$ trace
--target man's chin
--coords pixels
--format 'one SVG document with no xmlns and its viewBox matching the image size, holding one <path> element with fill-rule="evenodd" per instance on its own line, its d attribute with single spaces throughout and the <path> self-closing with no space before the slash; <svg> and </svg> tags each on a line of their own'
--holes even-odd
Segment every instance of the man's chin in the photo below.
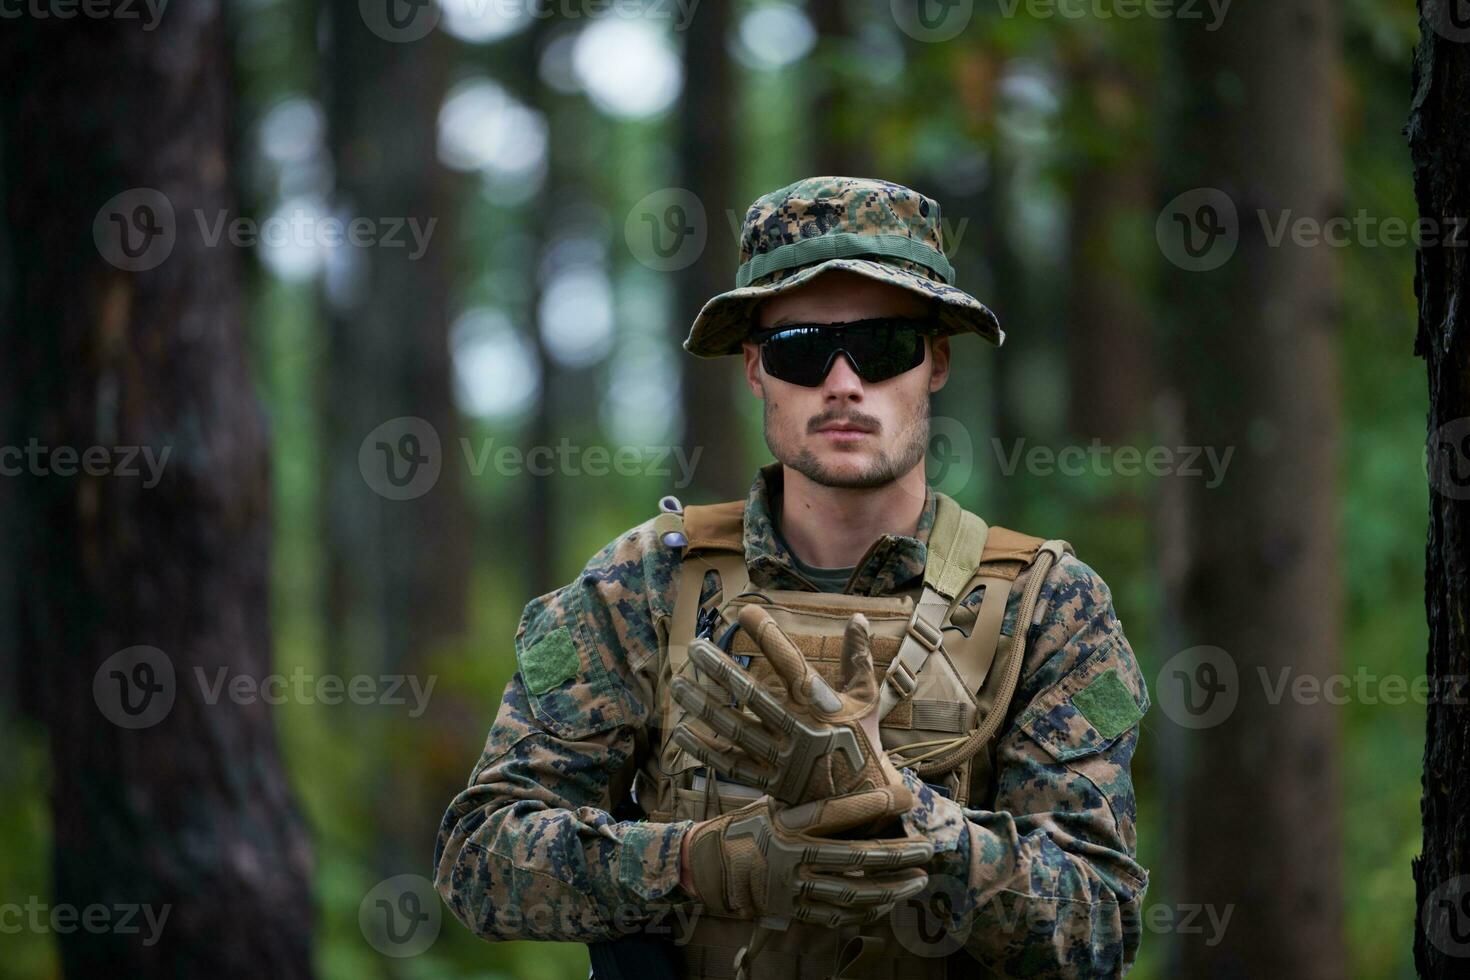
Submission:
<svg viewBox="0 0 1470 980">
<path fill-rule="evenodd" d="M 846 489 L 871 489 L 891 484 L 897 477 L 886 459 L 870 452 L 830 452 L 818 453 L 806 450 L 793 459 L 782 461 L 818 485 Z"/>
</svg>

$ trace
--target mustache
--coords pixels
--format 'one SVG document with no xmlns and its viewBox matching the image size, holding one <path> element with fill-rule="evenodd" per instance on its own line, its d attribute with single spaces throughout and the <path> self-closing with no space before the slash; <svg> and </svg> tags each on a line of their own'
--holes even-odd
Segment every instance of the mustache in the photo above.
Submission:
<svg viewBox="0 0 1470 980">
<path fill-rule="evenodd" d="M 863 428 L 875 433 L 881 431 L 881 421 L 876 417 L 857 412 L 840 410 L 825 412 L 811 418 L 807 425 L 807 434 L 815 433 L 823 427 L 836 423 L 846 423 Z"/>
</svg>

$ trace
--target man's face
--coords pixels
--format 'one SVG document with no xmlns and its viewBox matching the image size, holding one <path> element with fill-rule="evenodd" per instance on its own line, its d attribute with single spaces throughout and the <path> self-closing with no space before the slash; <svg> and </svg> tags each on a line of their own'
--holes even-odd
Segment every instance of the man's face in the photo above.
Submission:
<svg viewBox="0 0 1470 980">
<path fill-rule="evenodd" d="M 928 440 L 929 397 L 947 381 L 949 353 L 948 338 L 925 338 L 926 359 L 913 369 L 878 383 L 864 382 L 845 355 L 836 356 L 821 386 L 807 388 L 767 375 L 761 363 L 759 347 L 750 341 L 743 345 L 747 380 L 754 394 L 763 400 L 765 442 L 776 459 L 820 485 L 847 488 L 870 488 L 888 484 L 922 463 Z M 840 323 L 882 317 L 927 319 L 931 314 L 929 301 L 904 289 L 839 270 L 822 274 L 799 287 L 766 300 L 757 311 L 757 328 L 762 330 L 787 324 Z"/>
</svg>

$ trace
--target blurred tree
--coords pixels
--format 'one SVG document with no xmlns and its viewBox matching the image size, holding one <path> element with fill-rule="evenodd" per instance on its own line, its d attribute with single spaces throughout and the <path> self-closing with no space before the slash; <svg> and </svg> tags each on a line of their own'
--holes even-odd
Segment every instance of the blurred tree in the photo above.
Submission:
<svg viewBox="0 0 1470 980">
<path fill-rule="evenodd" d="M 816 175 L 875 177 L 871 146 L 873 130 L 870 108 L 854 88 L 864 79 L 849 0 L 809 0 L 809 13 L 818 36 L 815 54 L 817 82 L 810 110 L 813 123 L 810 130 Z"/>
<path fill-rule="evenodd" d="M 1432 696 L 1428 706 L 1422 789 L 1423 852 L 1413 863 L 1418 913 L 1414 935 L 1414 959 L 1420 978 L 1447 978 L 1464 976 L 1470 901 L 1470 850 L 1465 818 L 1470 809 L 1470 719 L 1464 700 L 1466 678 L 1470 676 L 1470 566 L 1470 492 L 1467 488 L 1467 448 L 1470 438 L 1470 347 L 1457 327 L 1457 305 L 1470 296 L 1470 266 L 1466 260 L 1463 221 L 1468 199 L 1465 162 L 1470 156 L 1470 54 L 1465 26 L 1457 17 L 1455 0 L 1421 0 L 1421 37 L 1414 63 L 1413 98 L 1408 130 L 1420 216 L 1436 229 L 1454 229 L 1449 236 L 1428 235 L 1418 254 L 1415 288 L 1419 303 L 1415 352 L 1426 361 L 1430 405 L 1428 419 L 1430 516 L 1426 556 L 1426 610 L 1429 627 L 1427 668 Z"/>
<path fill-rule="evenodd" d="M 0 110 L 8 153 L 6 204 L 10 226 L 26 246 L 16 251 L 16 287 L 8 317 L 18 343 L 13 375 L 17 430 L 52 452 L 20 487 L 23 647 L 38 666 L 53 769 L 52 909 L 87 910 L 86 927 L 55 931 L 66 976 L 308 977 L 312 926 L 309 844 L 282 770 L 269 705 L 260 698 L 231 696 L 237 682 L 262 681 L 271 670 L 271 618 L 266 595 L 271 527 L 267 435 L 246 366 L 239 252 L 228 240 L 210 242 L 208 229 L 237 218 L 228 141 L 233 93 L 224 4 L 204 3 L 172 8 L 148 31 L 137 19 L 10 19 L 0 40 L 5 70 Z M 136 931 L 93 928 L 92 907 L 116 916 L 140 905 L 165 918 L 152 946 L 140 915 Z M 108 459 L 118 469 L 64 475 L 65 453 Z M 130 445 L 154 453 L 153 483 L 144 456 L 113 450 Z"/>
<path fill-rule="evenodd" d="M 742 206 L 736 199 L 738 161 L 733 106 L 734 75 L 728 52 L 731 3 L 704 6 L 684 33 L 684 81 L 678 113 L 677 146 L 683 185 L 705 206 L 708 241 L 694 265 L 677 273 L 673 343 L 680 346 L 704 301 L 733 287 L 738 255 L 737 231 L 726 218 L 727 209 Z M 708 502 L 743 496 L 752 477 L 740 435 L 744 430 L 737 415 L 734 358 L 706 359 L 679 354 L 685 451 L 702 450 L 689 495 L 692 501 Z"/>
<path fill-rule="evenodd" d="M 1212 32 L 1193 19 L 1170 24 L 1176 106 L 1166 137 L 1167 198 L 1183 193 L 1162 218 L 1188 245 L 1172 253 L 1167 326 L 1174 370 L 1168 380 L 1184 410 L 1180 430 L 1187 445 L 1234 450 L 1223 485 L 1177 473 L 1187 511 L 1182 538 L 1163 542 L 1179 566 L 1173 613 L 1184 642 L 1222 648 L 1209 670 L 1171 671 L 1159 696 L 1188 700 L 1203 728 L 1180 731 L 1188 759 L 1182 805 L 1170 809 L 1182 872 L 1176 900 L 1233 908 L 1233 917 L 1219 946 L 1181 939 L 1174 974 L 1192 977 L 1341 978 L 1347 971 L 1343 933 L 1337 711 L 1327 700 L 1270 695 L 1284 676 L 1326 679 L 1340 668 L 1341 626 L 1336 478 L 1339 441 L 1336 332 L 1340 314 L 1333 251 L 1269 235 L 1281 220 L 1326 221 L 1340 207 L 1340 160 L 1334 92 L 1339 80 L 1336 4 L 1330 0 L 1281 0 L 1233 7 Z"/>
<path fill-rule="evenodd" d="M 1066 328 L 1069 382 L 1069 424 L 1074 437 L 1116 445 L 1134 442 L 1145 432 L 1152 393 L 1150 300 L 1137 264 L 1138 236 L 1133 232 L 1154 203 L 1153 153 L 1147 136 L 1153 117 L 1146 100 L 1140 59 L 1127 57 L 1120 40 L 1103 31 L 1077 31 L 1068 38 L 1062 54 L 1070 99 L 1066 139 L 1075 148 L 1069 164 L 1069 266 Z"/>
<path fill-rule="evenodd" d="M 532 338 L 541 380 L 527 438 L 531 446 L 553 446 L 561 432 L 563 401 L 569 396 L 570 381 L 549 348 L 541 321 L 549 271 L 548 256 L 557 233 L 558 207 L 567 204 L 561 194 L 568 182 L 567 157 L 574 147 L 564 124 L 571 99 L 551 90 L 541 78 L 541 60 L 560 23 L 552 6 L 532 0 L 536 17 L 508 66 L 507 83 L 524 103 L 541 111 L 547 125 L 547 168 L 540 188 L 530 201 L 528 222 L 532 244 L 524 258 L 529 287 L 524 314 L 525 329 Z M 558 480 L 551 476 L 532 476 L 522 479 L 525 495 L 521 505 L 526 535 L 526 559 L 530 591 L 539 596 L 561 586 L 556 564 L 566 536 L 560 532 Z"/>
<path fill-rule="evenodd" d="M 356 0 L 322 0 L 322 78 L 329 144 L 335 172 L 334 211 L 343 220 L 367 218 L 383 229 L 411 218 L 430 231 L 421 255 L 406 230 L 393 241 L 338 249 L 325 280 L 323 304 L 328 335 L 320 388 L 324 451 L 321 511 L 326 567 L 329 662 L 339 671 L 364 667 L 401 671 L 464 633 L 471 536 L 463 496 L 459 417 L 453 399 L 449 335 L 460 187 L 437 157 L 437 121 L 453 62 L 441 31 L 412 42 L 387 41 L 368 28 Z M 424 419 L 438 435 L 441 471 L 431 490 L 411 500 L 388 500 L 375 493 L 360 470 L 359 449 L 369 432 L 400 416 Z"/>
<path fill-rule="evenodd" d="M 429 233 L 419 246 L 405 230 L 396 240 L 339 248 L 324 280 L 323 307 L 327 338 L 320 385 L 324 476 L 320 501 L 325 557 L 327 662 L 338 674 L 379 673 L 428 677 L 437 672 L 436 655 L 454 650 L 466 632 L 471 523 L 462 488 L 461 425 L 453 396 L 450 327 L 458 237 L 459 182 L 437 158 L 437 120 L 452 68 L 448 38 L 437 30 L 418 40 L 391 42 L 369 28 L 357 0 L 322 0 L 322 85 L 334 179 L 333 209 L 344 221 L 366 218 L 382 229 L 413 220 Z M 379 769 L 374 810 L 381 825 L 379 867 L 386 873 L 421 870 L 436 810 L 463 779 L 463 760 L 434 749 L 437 731 L 453 720 L 452 692 L 443 692 L 430 713 L 394 729 L 392 764 Z M 385 499 L 365 477 L 359 447 L 380 425 L 402 417 L 421 419 L 437 434 L 440 471 L 430 490 L 409 500 Z M 371 454 L 370 465 L 396 468 L 407 464 L 398 443 L 410 431 L 433 454 L 419 431 L 395 426 L 375 449 L 388 446 L 388 458 Z"/>
</svg>

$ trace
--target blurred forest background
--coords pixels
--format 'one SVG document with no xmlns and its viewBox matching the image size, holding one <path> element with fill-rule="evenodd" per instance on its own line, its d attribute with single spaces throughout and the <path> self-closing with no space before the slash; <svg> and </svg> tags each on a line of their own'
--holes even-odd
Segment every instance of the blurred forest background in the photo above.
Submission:
<svg viewBox="0 0 1470 980">
<path fill-rule="evenodd" d="M 1358 230 L 1336 245 L 1270 244 L 1254 214 L 1416 218 L 1405 125 L 1417 14 L 1392 0 L 1238 0 L 1230 6 L 1085 4 L 848 2 L 554 3 L 455 0 L 387 6 L 355 0 L 239 0 L 168 5 L 151 31 L 123 20 L 6 20 L 0 174 L 7 203 L 0 296 L 23 344 L 6 361 L 2 443 L 173 445 L 172 472 L 152 491 L 120 479 L 0 480 L 3 539 L 33 542 L 0 555 L 0 902 L 88 893 L 89 873 L 199 875 L 198 904 L 220 903 L 219 920 L 175 912 L 183 937 L 243 931 L 252 947 L 305 955 L 324 979 L 585 976 L 583 947 L 482 943 L 446 915 L 432 946 L 410 957 L 383 955 L 358 915 L 380 881 L 429 874 L 439 817 L 475 762 L 514 662 L 512 639 L 524 603 L 568 581 L 599 547 L 652 514 L 665 492 L 697 503 L 741 496 L 768 452 L 733 361 L 699 363 L 677 347 L 702 301 L 733 284 L 739 219 L 753 198 L 808 174 L 881 175 L 939 199 L 958 283 L 996 309 L 1009 336 L 1001 350 L 959 338 L 954 380 L 936 397 L 930 480 L 994 523 L 1065 539 L 1105 577 L 1155 695 L 1136 763 L 1141 859 L 1153 872 L 1138 976 L 1411 976 L 1424 705 L 1352 693 L 1343 704 L 1271 703 L 1257 672 L 1413 678 L 1424 675 L 1425 381 L 1414 342 L 1413 244 Z M 434 679 L 427 707 L 287 702 L 245 710 L 234 734 L 182 708 L 144 734 L 108 726 L 90 701 L 92 674 L 110 653 L 140 644 L 166 649 L 180 670 L 234 661 L 241 672 Z M 1006 464 L 1018 448 L 1088 446 L 1205 447 L 1234 453 L 1224 477 L 1135 475 Z M 177 213 L 177 244 L 158 268 L 118 272 L 93 243 L 93 217 L 135 187 L 163 190 Z M 196 209 L 263 223 L 415 219 L 427 241 L 344 248 L 298 240 L 206 247 Z M 1201 645 L 1227 649 L 1241 676 L 1239 706 L 1226 722 L 1194 731 L 1165 712 L 1164 664 Z M 1220 190 L 1239 208 L 1239 249 L 1222 266 L 1194 271 L 1162 244 L 1171 202 L 1204 187 Z M 237 833 L 310 887 L 217 892 L 214 856 Z M 31 928 L 0 937 L 0 976 L 55 977 L 67 937 Z M 425 448 L 438 478 L 408 492 L 372 474 L 377 441 Z M 134 777 L 178 792 L 167 836 L 134 826 L 128 786 Z M 521 453 L 566 441 L 570 461 L 536 476 Z M 88 325 L 114 301 L 131 305 L 109 341 Z M 1234 916 L 1217 936 L 1203 907 Z M 191 771 L 211 790 L 186 795 Z"/>
</svg>

